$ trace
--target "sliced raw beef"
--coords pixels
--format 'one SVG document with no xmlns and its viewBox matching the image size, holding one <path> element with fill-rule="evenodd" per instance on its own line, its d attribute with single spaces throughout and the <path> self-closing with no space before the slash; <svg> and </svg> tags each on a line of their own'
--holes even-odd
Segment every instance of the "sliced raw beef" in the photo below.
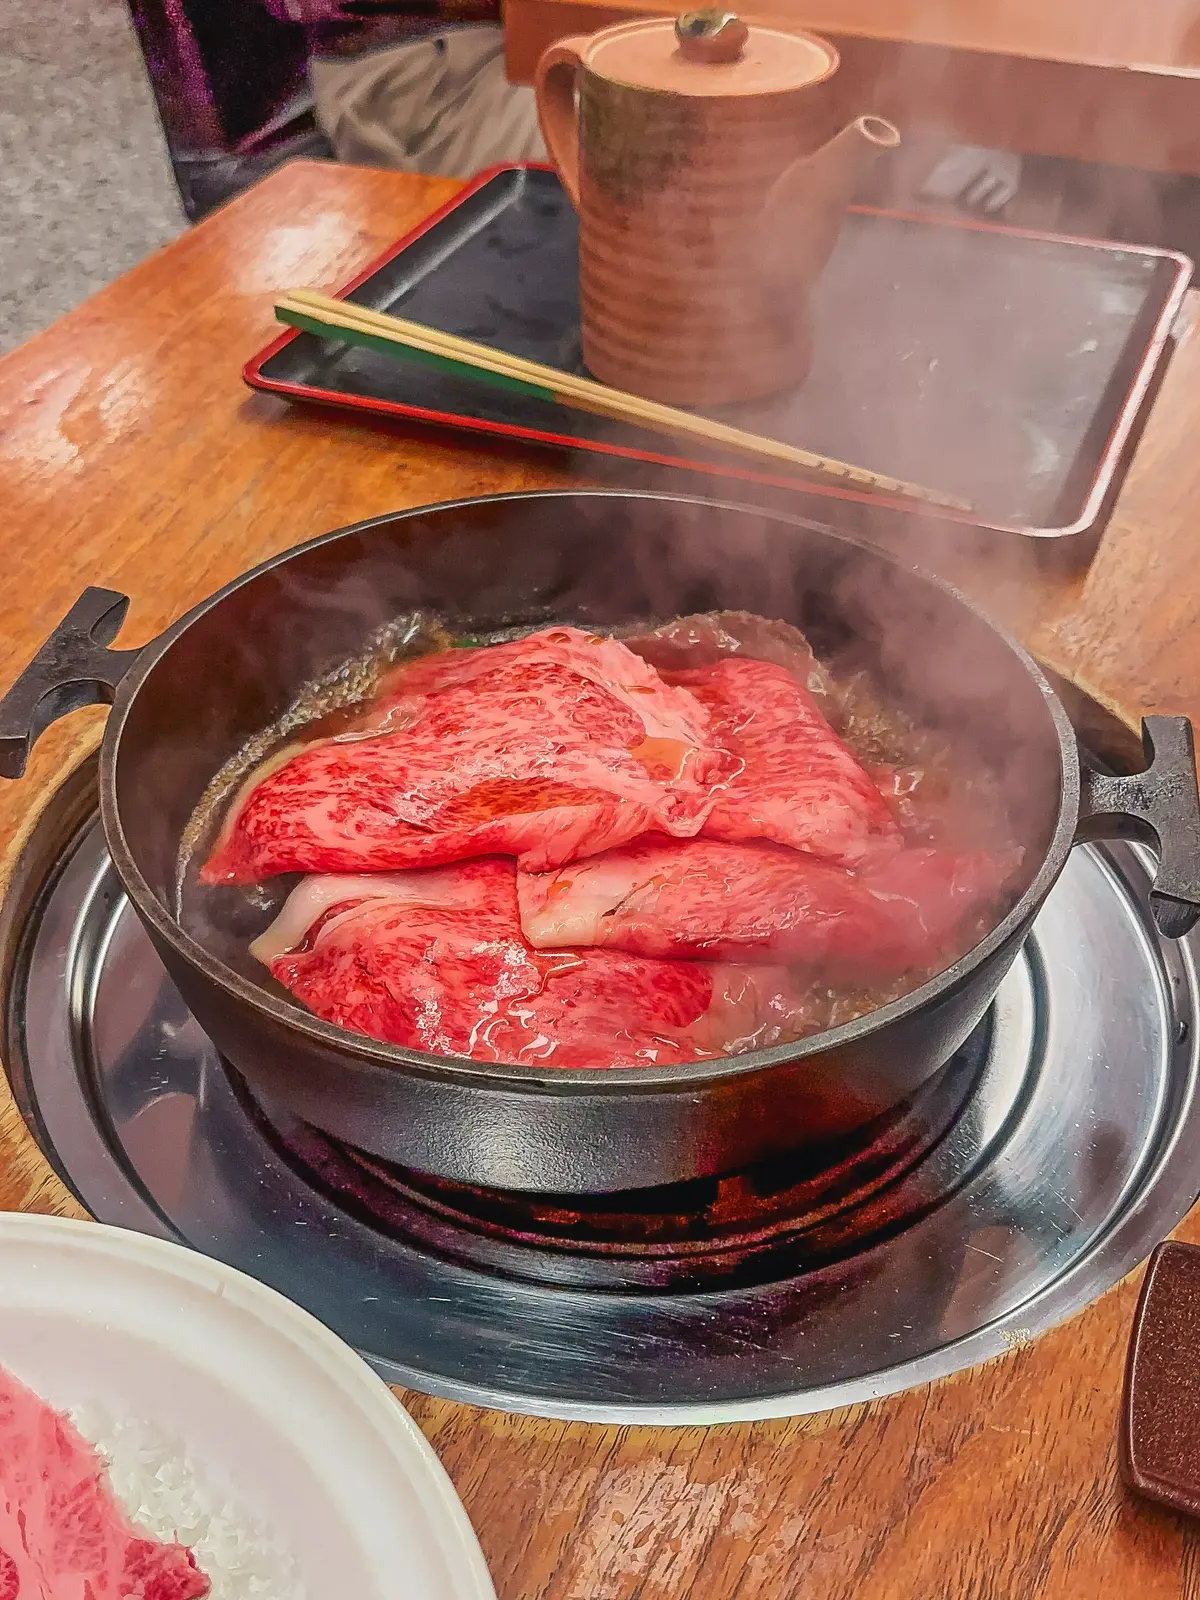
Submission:
<svg viewBox="0 0 1200 1600">
<path fill-rule="evenodd" d="M 341 1026 L 407 1048 L 500 1063 L 582 1069 L 679 1064 L 708 1058 L 735 1049 L 776 1042 L 795 1007 L 787 974 L 768 968 L 741 971 L 714 964 L 653 960 L 613 952 L 585 950 L 543 954 L 530 950 L 520 934 L 513 863 L 493 858 L 437 869 L 390 875 L 309 878 L 294 891 L 276 921 L 251 949 L 281 984 L 318 1016 Z"/>
<path fill-rule="evenodd" d="M 652 828 L 683 838 L 697 833 L 712 802 L 712 786 L 730 775 L 733 759 L 708 741 L 708 713 L 686 690 L 667 686 L 653 669 L 617 641 L 557 627 L 504 645 L 423 658 L 394 673 L 381 699 L 353 731 L 277 753 L 252 776 L 236 797 L 201 879 L 209 883 L 250 882 L 281 873 L 383 871 L 440 864 L 491 853 L 511 854 L 535 871 L 625 842 Z"/>
<path fill-rule="evenodd" d="M 163 1600 L 199 1600 L 210 1593 L 210 1581 L 197 1568 L 190 1551 L 177 1544 L 160 1544 L 136 1528 L 117 1502 L 108 1485 L 104 1462 L 67 1419 L 59 1415 L 4 1369 L 0 1368 L 0 1600 Z"/>
<path fill-rule="evenodd" d="M 858 865 L 872 852 L 899 847 L 900 835 L 891 812 L 868 774 L 826 721 L 810 691 L 786 668 L 750 659 L 725 658 L 710 666 L 666 673 L 668 681 L 697 697 L 710 713 L 711 737 L 739 761 L 740 769 L 719 794 L 703 825 L 705 835 L 727 841 L 769 840 L 847 866 Z"/>
<path fill-rule="evenodd" d="M 860 670 L 836 682 L 815 655 L 805 635 L 789 624 L 740 612 L 717 612 L 682 617 L 651 632 L 624 636 L 629 647 L 669 677 L 686 669 L 709 668 L 726 658 L 758 660 L 786 670 L 811 692 L 822 715 L 841 739 L 852 747 L 856 758 L 882 796 L 907 841 L 934 844 L 960 851 L 986 850 L 1012 837 L 996 778 L 971 761 L 958 760 L 942 734 L 912 724 L 903 714 L 882 704 L 872 681 Z"/>
<path fill-rule="evenodd" d="M 702 839 L 683 843 L 647 838 L 614 852 L 546 874 L 518 874 L 518 896 L 524 935 L 535 948 L 600 946 L 648 956 L 741 961 L 788 961 L 859 982 L 931 966 L 944 954 L 954 933 L 992 903 L 1017 861 L 912 848 L 882 857 L 856 874 L 775 845 L 727 845 Z"/>
<path fill-rule="evenodd" d="M 616 639 L 564 626 L 547 628 L 500 644 L 431 652 L 402 662 L 383 677 L 374 700 L 359 724 L 360 731 L 387 731 L 406 720 L 395 709 L 415 695 L 484 683 L 499 671 L 532 659 L 542 666 L 552 665 L 605 691 L 632 711 L 650 737 L 691 740 L 696 718 L 695 707 L 683 696 L 672 694 L 644 658 Z"/>
<path fill-rule="evenodd" d="M 804 684 L 831 716 L 839 700 L 838 691 L 825 667 L 818 661 L 805 635 L 787 622 L 767 619 L 747 612 L 726 611 L 690 615 L 676 619 L 649 632 L 621 635 L 630 649 L 663 673 L 710 666 L 729 656 L 757 660 L 783 668 Z"/>
</svg>

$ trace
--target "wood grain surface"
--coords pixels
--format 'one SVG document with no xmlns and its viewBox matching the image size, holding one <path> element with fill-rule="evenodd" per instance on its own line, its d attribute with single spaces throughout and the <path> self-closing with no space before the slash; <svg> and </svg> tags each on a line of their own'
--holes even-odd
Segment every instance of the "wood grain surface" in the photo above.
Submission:
<svg viewBox="0 0 1200 1600">
<path fill-rule="evenodd" d="M 1137 1275 L 1061 1328 L 974 1372 L 866 1407 L 803 1421 L 685 1430 L 599 1428 L 492 1414 L 408 1393 L 404 1398 L 445 1462 L 477 1527 L 502 1600 L 822 1600 L 1007 1600 L 1035 1596 L 1089 1600 L 1113 1587 L 1147 1600 L 1200 1596 L 1200 1537 L 1185 1523 L 1125 1498 L 1115 1476 L 1115 1419 Z M 245 566 L 309 536 L 380 512 L 462 494 L 578 482 L 548 458 L 483 451 L 478 443 L 324 418 L 245 391 L 238 369 L 272 332 L 272 294 L 299 284 L 331 289 L 452 192 L 452 183 L 299 163 L 274 176 L 0 363 L 0 476 L 5 593 L 0 639 L 0 684 L 8 684 L 86 583 L 109 584 L 135 596 L 121 644 L 136 645 Z M 1200 338 L 1185 333 L 1098 556 L 1087 578 L 981 580 L 985 600 L 1002 599 L 1036 649 L 1128 719 L 1149 708 L 1200 715 L 1200 549 L 1193 510 L 1200 502 Z M 0 882 L 40 805 L 100 736 L 101 714 L 85 711 L 51 732 L 39 746 L 24 782 L 0 785 Z M 0 1207 L 78 1214 L 4 1097 L 0 1103 Z M 1200 1241 L 1200 1210 L 1178 1233 Z"/>
<path fill-rule="evenodd" d="M 970 144 L 1169 172 L 1200 173 L 1200 8 L 1189 0 L 939 0 L 751 0 L 738 10 L 749 21 L 817 31 L 837 44 L 843 63 L 827 94 L 840 115 L 871 111 L 894 120 L 907 136 L 925 129 Z M 664 7 L 654 0 L 506 0 L 507 66 L 513 81 L 530 82 L 538 58 L 547 45 L 567 35 L 590 32 L 631 15 L 662 15 Z"/>
</svg>

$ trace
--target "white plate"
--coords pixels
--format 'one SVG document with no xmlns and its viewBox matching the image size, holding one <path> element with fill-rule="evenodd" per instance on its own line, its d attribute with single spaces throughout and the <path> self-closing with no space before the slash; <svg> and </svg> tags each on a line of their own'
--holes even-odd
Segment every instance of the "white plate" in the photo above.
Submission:
<svg viewBox="0 0 1200 1600">
<path fill-rule="evenodd" d="M 293 1555 L 306 1600 L 496 1600 L 479 1545 L 453 1486 L 424 1437 L 381 1380 L 350 1349 L 310 1315 L 245 1275 L 184 1248 L 101 1225 L 0 1213 L 0 1362 L 56 1409 L 97 1406 L 116 1419 L 135 1418 L 186 1441 L 188 1459 L 207 1491 L 237 1507 L 238 1518 L 262 1525 Z"/>
</svg>

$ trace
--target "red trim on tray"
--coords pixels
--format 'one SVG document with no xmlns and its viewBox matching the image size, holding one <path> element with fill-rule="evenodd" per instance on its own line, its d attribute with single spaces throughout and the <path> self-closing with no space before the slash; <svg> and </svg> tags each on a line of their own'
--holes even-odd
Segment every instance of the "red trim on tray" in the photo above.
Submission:
<svg viewBox="0 0 1200 1600">
<path fill-rule="evenodd" d="M 444 428 L 692 471 L 772 488 L 801 490 L 839 500 L 896 509 L 1033 537 L 1054 538 L 1076 536 L 1092 526 L 1110 486 L 1105 475 L 1135 427 L 1195 265 L 1181 252 L 1094 240 L 973 219 L 855 205 L 849 210 L 888 219 L 1110 250 L 1176 261 L 1176 278 L 1148 344 L 1135 379 L 1101 453 L 1079 517 L 1065 528 L 1042 529 L 1006 522 L 980 524 L 974 514 L 840 486 L 809 478 L 766 475 L 725 463 L 713 463 L 451 413 L 266 378 L 261 368 L 302 333 L 289 327 L 246 363 L 241 374 L 248 386 L 295 400 Z M 494 179 L 511 171 L 555 171 L 548 162 L 499 163 L 481 171 L 448 200 L 370 262 L 334 294 L 344 299 Z"/>
<path fill-rule="evenodd" d="M 1043 529 L 997 523 L 989 526 L 1034 537 L 1065 538 L 1083 533 L 1094 525 L 1112 485 L 1109 473 L 1139 421 L 1146 395 L 1159 369 L 1164 348 L 1187 291 L 1195 264 L 1182 252 L 1121 242 L 1090 239 L 1068 234 L 1010 226 L 981 219 L 853 205 L 852 211 L 886 218 L 1100 250 L 1118 249 L 1123 253 L 1175 261 L 1176 276 L 1150 336 L 1141 363 L 1097 460 L 1095 473 L 1082 499 L 1081 511 L 1075 521 L 1061 528 Z"/>
<path fill-rule="evenodd" d="M 523 441 L 560 449 L 613 456 L 645 464 L 699 471 L 710 475 L 772 487 L 809 492 L 873 506 L 886 506 L 910 513 L 915 509 L 943 514 L 953 520 L 971 521 L 970 515 L 934 505 L 918 505 L 907 499 L 824 484 L 818 479 L 761 475 L 732 465 L 706 463 L 615 444 L 570 436 L 413 406 L 273 380 L 254 380 L 253 387 L 292 399 L 340 409 L 361 410 L 379 418 L 401 419 L 443 428 Z M 288 340 L 276 341 L 281 346 Z"/>
<path fill-rule="evenodd" d="M 555 170 L 545 163 L 521 163 L 517 164 L 498 164 L 483 170 L 470 180 L 446 202 L 424 218 L 397 241 L 369 263 L 355 276 L 334 292 L 334 298 L 345 298 L 456 209 L 467 199 L 493 179 L 510 170 Z M 242 371 L 243 380 L 253 387 L 289 394 L 295 392 L 305 395 L 322 393 L 297 386 L 279 385 L 261 377 L 261 367 L 289 343 L 300 336 L 300 330 L 287 327 L 273 341 L 245 364 Z"/>
</svg>

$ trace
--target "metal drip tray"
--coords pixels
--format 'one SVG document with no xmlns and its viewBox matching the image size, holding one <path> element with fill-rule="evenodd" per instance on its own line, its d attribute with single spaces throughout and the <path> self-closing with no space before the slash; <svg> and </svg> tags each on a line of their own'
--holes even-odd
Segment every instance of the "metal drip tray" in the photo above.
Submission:
<svg viewBox="0 0 1200 1600">
<path fill-rule="evenodd" d="M 4 920 L 4 1055 L 20 1108 L 57 1171 L 97 1218 L 181 1241 L 251 1272 L 308 1308 L 366 1355 L 389 1381 L 505 1409 L 592 1420 L 693 1423 L 809 1412 L 879 1396 L 980 1362 L 1060 1321 L 1110 1287 L 1181 1219 L 1198 1191 L 1195 941 L 1161 942 L 1146 912 L 1147 865 L 1134 847 L 1076 849 L 968 1056 L 965 1100 L 941 1137 L 895 1180 L 934 1198 L 907 1211 L 898 1199 L 898 1227 L 805 1265 L 782 1258 L 766 1281 L 645 1293 L 499 1270 L 496 1261 L 449 1249 L 427 1229 L 406 1233 L 354 1202 L 250 1103 L 182 1004 L 127 903 L 109 862 L 85 770 L 67 785 L 39 824 L 18 867 Z"/>
</svg>

